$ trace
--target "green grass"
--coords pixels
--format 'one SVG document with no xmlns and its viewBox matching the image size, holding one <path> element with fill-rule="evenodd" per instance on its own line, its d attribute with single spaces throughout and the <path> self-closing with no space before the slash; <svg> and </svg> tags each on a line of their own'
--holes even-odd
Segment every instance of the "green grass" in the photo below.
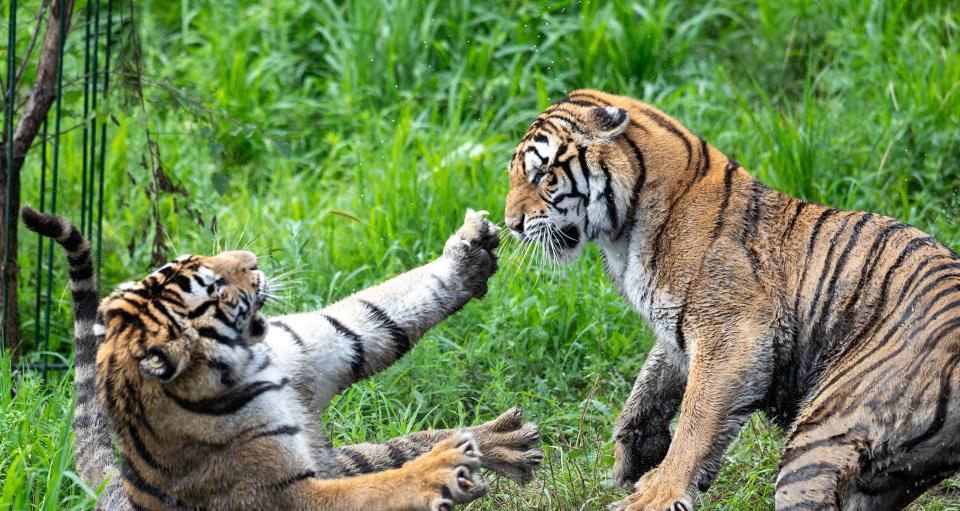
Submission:
<svg viewBox="0 0 960 511">
<path fill-rule="evenodd" d="M 595 87 L 654 102 L 777 189 L 834 206 L 877 211 L 913 223 L 954 248 L 960 248 L 960 54 L 960 11 L 953 2 L 746 2 L 573 2 L 397 0 L 337 3 L 323 0 L 179 1 L 139 1 L 147 113 L 114 99 L 104 226 L 104 283 L 109 286 L 147 271 L 154 239 L 146 195 L 151 175 L 139 164 L 145 151 L 145 125 L 154 131 L 164 168 L 189 196 L 163 192 L 158 204 L 170 255 L 246 245 L 265 257 L 265 271 L 292 271 L 297 282 L 274 312 L 312 309 L 435 257 L 467 207 L 488 209 L 501 221 L 508 156 L 522 132 L 542 108 L 572 88 Z M 505 480 L 494 483 L 491 497 L 467 509 L 593 510 L 623 494 L 610 487 L 612 422 L 652 342 L 650 332 L 607 282 L 594 249 L 571 267 L 558 269 L 507 254 L 488 295 L 430 333 L 411 354 L 393 368 L 342 393 L 322 418 L 336 443 L 383 439 L 417 429 L 474 424 L 517 404 L 541 425 L 548 457 L 538 479 L 523 489 Z M 89 494 L 71 471 L 69 423 L 72 395 L 68 380 L 12 372 L 4 361 L 0 381 L 0 509 L 91 509 Z M 714 488 L 699 499 L 698 510 L 770 510 L 782 432 L 756 417 L 736 441 Z M 79 210 L 80 134 L 76 130 L 64 138 L 60 210 Z M 69 353 L 71 308 L 64 280 L 55 283 L 53 351 Z M 960 510 L 960 479 L 953 479 L 925 495 L 911 510 Z M 34 336 L 32 276 L 22 282 L 24 337 Z M 37 156 L 32 157 L 24 178 L 24 202 L 37 203 Z M 75 32 L 66 64 L 69 74 L 82 67 L 82 41 Z M 25 235 L 20 264 L 32 268 L 36 241 Z M 74 114 L 81 98 L 74 84 L 65 100 Z"/>
</svg>

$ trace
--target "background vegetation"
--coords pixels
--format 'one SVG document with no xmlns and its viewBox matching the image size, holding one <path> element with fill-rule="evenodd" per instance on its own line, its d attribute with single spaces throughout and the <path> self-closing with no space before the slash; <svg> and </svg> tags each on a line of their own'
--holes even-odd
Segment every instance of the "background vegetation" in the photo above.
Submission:
<svg viewBox="0 0 960 511">
<path fill-rule="evenodd" d="M 499 222 L 507 186 L 505 166 L 515 142 L 540 110 L 572 88 L 591 87 L 627 94 L 657 104 L 779 190 L 834 206 L 875 211 L 909 221 L 960 250 L 960 56 L 960 11 L 952 1 L 750 1 L 714 2 L 397 0 L 336 2 L 321 0 L 142 1 L 131 29 L 141 36 L 145 111 L 119 93 L 105 111 L 111 112 L 103 270 L 105 288 L 148 271 L 154 249 L 166 256 L 246 246 L 265 256 L 267 272 L 291 272 L 294 282 L 273 313 L 316 308 L 435 257 L 467 207 L 488 209 Z M 610 487 L 612 422 L 652 342 L 651 334 L 608 283 L 595 250 L 569 268 L 555 269 L 508 246 L 488 295 L 430 333 L 400 364 L 340 395 L 322 419 L 337 443 L 380 440 L 421 428 L 465 425 L 488 419 L 516 404 L 542 426 L 547 461 L 537 480 L 525 488 L 496 480 L 491 497 L 466 509 L 553 510 L 597 509 L 623 494 Z M 91 509 L 92 499 L 72 471 L 70 374 L 43 382 L 36 373 L 13 371 L 4 361 L 0 378 L 0 509 Z M 756 416 L 728 453 L 726 467 L 712 491 L 699 498 L 698 510 L 770 510 L 782 432 Z M 79 133 L 65 137 L 61 209 L 79 211 Z M 66 283 L 56 283 L 54 350 L 69 357 L 71 307 Z M 960 479 L 953 479 L 924 496 L 911 510 L 960 510 Z M 144 129 L 151 130 L 165 174 L 173 181 L 152 206 L 147 193 L 154 181 Z M 33 334 L 31 281 L 25 276 L 22 287 L 25 339 Z M 24 203 L 36 203 L 37 178 L 32 170 L 24 176 Z M 20 263 L 30 268 L 34 250 L 24 232 Z M 79 90 L 68 86 L 65 108 L 79 108 Z M 135 46 L 123 47 L 120 58 L 136 62 Z M 152 219 L 160 218 L 165 229 L 157 244 Z M 65 66 L 77 70 L 76 42 Z"/>
</svg>

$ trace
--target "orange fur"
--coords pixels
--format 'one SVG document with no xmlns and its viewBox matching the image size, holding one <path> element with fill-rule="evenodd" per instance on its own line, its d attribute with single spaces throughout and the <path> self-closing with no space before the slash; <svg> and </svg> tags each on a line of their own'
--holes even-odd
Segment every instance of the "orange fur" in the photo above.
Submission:
<svg viewBox="0 0 960 511">
<path fill-rule="evenodd" d="M 663 112 L 639 100 L 582 89 L 550 107 L 534 121 L 512 156 L 505 219 L 518 238 L 543 244 L 556 261 L 571 261 L 587 241 L 600 246 L 608 274 L 619 291 L 650 323 L 658 338 L 616 423 L 614 480 L 635 493 L 610 509 L 691 511 L 695 491 L 708 489 L 720 467 L 723 451 L 752 412 L 762 410 L 790 431 L 776 494 L 777 509 L 900 509 L 929 487 L 960 468 L 960 402 L 955 391 L 960 379 L 960 257 L 919 230 L 878 214 L 838 210 L 795 199 L 764 186 L 735 162 Z M 671 439 L 669 424 L 679 408 L 679 419 Z"/>
</svg>

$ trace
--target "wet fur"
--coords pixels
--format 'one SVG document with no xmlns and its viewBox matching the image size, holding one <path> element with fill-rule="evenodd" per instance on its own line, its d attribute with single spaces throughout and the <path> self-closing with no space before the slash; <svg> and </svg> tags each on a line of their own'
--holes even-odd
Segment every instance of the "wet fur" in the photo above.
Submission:
<svg viewBox="0 0 960 511">
<path fill-rule="evenodd" d="M 658 338 L 616 422 L 614 481 L 635 492 L 611 510 L 691 510 L 695 493 L 709 488 L 720 467 L 723 452 L 752 412 L 763 411 L 788 430 L 776 491 L 777 510 L 897 510 L 960 467 L 960 256 L 917 229 L 879 214 L 839 210 L 793 198 L 765 186 L 730 158 L 659 110 L 634 99 L 581 89 L 552 106 L 534 121 L 511 158 L 505 220 L 523 240 L 550 243 L 569 232 L 557 261 L 572 261 L 586 242 L 596 243 L 604 255 L 606 271 L 617 289 L 650 324 Z M 679 419 L 672 439 L 668 425 L 679 409 Z"/>
</svg>

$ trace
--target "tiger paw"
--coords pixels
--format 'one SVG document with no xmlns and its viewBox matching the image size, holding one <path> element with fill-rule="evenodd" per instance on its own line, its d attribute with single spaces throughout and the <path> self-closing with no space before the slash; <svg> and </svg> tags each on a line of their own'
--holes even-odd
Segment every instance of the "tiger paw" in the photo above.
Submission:
<svg viewBox="0 0 960 511">
<path fill-rule="evenodd" d="M 628 427 L 614 432 L 614 458 L 613 481 L 616 486 L 628 489 L 632 489 L 639 479 L 647 472 L 661 463 L 665 457 L 671 441 L 671 436 L 667 425 L 660 426 L 646 423 L 643 427 Z"/>
<path fill-rule="evenodd" d="M 464 279 L 464 285 L 472 297 L 481 298 L 487 293 L 487 281 L 497 269 L 497 261 L 495 250 L 499 245 L 499 229 L 491 222 L 484 217 L 488 212 L 468 209 L 465 218 L 463 226 L 446 242 L 443 253 L 455 261 L 457 275 Z"/>
<path fill-rule="evenodd" d="M 422 489 L 425 508 L 431 511 L 452 511 L 454 504 L 468 502 L 483 495 L 486 489 L 485 483 L 474 475 L 473 471 L 480 467 L 480 452 L 471 433 L 464 432 L 453 436 L 435 445 L 431 451 L 405 464 L 403 468 L 408 470 L 410 475 L 409 487 L 417 487 Z"/>
<path fill-rule="evenodd" d="M 468 430 L 473 433 L 482 452 L 481 461 L 483 467 L 497 473 L 505 476 L 521 484 L 525 484 L 532 478 L 533 472 L 542 462 L 544 455 L 540 448 L 540 435 L 538 426 L 531 422 L 524 422 L 523 412 L 517 408 L 512 408 L 495 419 Z"/>
<path fill-rule="evenodd" d="M 656 468 L 643 476 L 636 485 L 636 492 L 624 499 L 607 506 L 607 511 L 694 511 L 692 495 L 680 485 L 670 481 L 667 477 L 662 477 Z"/>
</svg>

